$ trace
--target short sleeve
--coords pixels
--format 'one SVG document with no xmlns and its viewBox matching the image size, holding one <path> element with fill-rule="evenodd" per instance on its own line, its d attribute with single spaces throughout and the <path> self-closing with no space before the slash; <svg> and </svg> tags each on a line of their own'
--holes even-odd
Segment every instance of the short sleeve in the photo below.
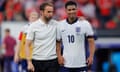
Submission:
<svg viewBox="0 0 120 72">
<path fill-rule="evenodd" d="M 28 28 L 28 30 L 26 38 L 28 40 L 33 40 L 34 39 L 34 35 L 33 26 L 31 24 Z"/>
<path fill-rule="evenodd" d="M 61 36 L 60 26 L 60 22 L 57 26 L 57 41 L 60 41 L 62 37 Z"/>
<path fill-rule="evenodd" d="M 94 36 L 94 32 L 91 25 L 88 21 L 84 22 L 86 23 L 85 30 L 86 28 L 86 35 L 89 39 L 89 37 L 93 37 Z"/>
</svg>

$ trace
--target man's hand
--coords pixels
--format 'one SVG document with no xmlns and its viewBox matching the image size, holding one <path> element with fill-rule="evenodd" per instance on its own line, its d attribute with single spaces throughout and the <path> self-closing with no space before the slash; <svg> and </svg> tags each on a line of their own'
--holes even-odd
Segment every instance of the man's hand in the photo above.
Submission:
<svg viewBox="0 0 120 72">
<path fill-rule="evenodd" d="M 29 71 L 30 71 L 34 72 L 35 70 L 33 65 L 31 61 L 28 61 L 28 67 L 27 67 Z"/>
<path fill-rule="evenodd" d="M 88 66 L 92 65 L 93 63 L 93 57 L 89 56 L 91 57 L 88 57 L 87 62 Z"/>
<path fill-rule="evenodd" d="M 58 62 L 60 65 L 64 65 L 64 60 L 63 56 L 59 56 L 58 58 Z"/>
</svg>

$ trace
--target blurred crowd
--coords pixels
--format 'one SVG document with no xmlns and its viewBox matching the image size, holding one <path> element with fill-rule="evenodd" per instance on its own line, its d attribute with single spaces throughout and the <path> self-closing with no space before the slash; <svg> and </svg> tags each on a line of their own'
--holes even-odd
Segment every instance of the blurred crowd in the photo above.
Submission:
<svg viewBox="0 0 120 72">
<path fill-rule="evenodd" d="M 78 4 L 78 16 L 83 16 L 90 21 L 93 26 L 94 27 L 98 29 L 107 29 L 105 28 L 110 29 L 118 29 L 120 22 L 120 0 L 73 0 L 76 1 Z M 0 0 L 0 21 L 26 21 L 27 19 L 27 15 L 31 9 L 36 9 L 39 13 L 39 8 L 40 4 L 46 1 L 49 1 L 54 3 L 55 7 L 55 14 L 54 18 L 58 20 L 60 20 L 66 18 L 66 16 L 64 8 L 64 3 L 69 0 Z"/>
</svg>

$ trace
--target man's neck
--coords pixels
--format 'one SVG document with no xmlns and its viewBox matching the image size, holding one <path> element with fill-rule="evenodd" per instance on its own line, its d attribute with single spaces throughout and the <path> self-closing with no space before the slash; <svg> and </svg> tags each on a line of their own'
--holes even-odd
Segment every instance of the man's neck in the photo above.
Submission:
<svg viewBox="0 0 120 72">
<path fill-rule="evenodd" d="M 7 34 L 4 36 L 7 37 L 11 35 Z"/>
<path fill-rule="evenodd" d="M 42 16 L 39 18 L 46 24 L 48 24 L 49 21 L 47 20 Z"/>
<path fill-rule="evenodd" d="M 68 18 L 67 20 L 69 24 L 73 24 L 77 19 L 77 17 L 73 18 Z"/>
</svg>

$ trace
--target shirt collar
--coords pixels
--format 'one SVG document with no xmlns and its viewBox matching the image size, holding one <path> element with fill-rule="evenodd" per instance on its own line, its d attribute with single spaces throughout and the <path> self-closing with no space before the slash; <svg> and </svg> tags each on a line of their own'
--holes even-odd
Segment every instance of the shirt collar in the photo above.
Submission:
<svg viewBox="0 0 120 72">
<path fill-rule="evenodd" d="M 45 24 L 47 24 L 45 22 L 40 19 L 39 20 L 42 25 Z M 52 20 L 52 18 L 48 23 L 49 24 Z"/>
<path fill-rule="evenodd" d="M 78 21 L 78 17 L 76 17 L 76 19 L 71 23 L 69 22 L 68 17 L 66 20 L 68 24 L 74 24 L 74 23 Z"/>
</svg>

